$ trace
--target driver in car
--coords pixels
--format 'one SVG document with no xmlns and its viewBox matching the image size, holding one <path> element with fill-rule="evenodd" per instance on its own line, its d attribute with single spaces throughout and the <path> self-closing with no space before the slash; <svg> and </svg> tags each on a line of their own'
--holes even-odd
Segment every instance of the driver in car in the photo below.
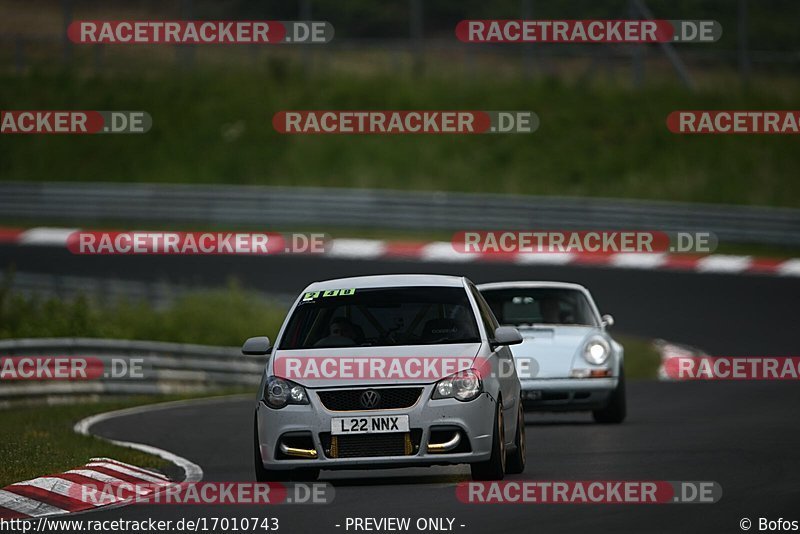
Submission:
<svg viewBox="0 0 800 534">
<path fill-rule="evenodd" d="M 544 298 L 539 301 L 539 307 L 542 318 L 542 323 L 547 324 L 557 324 L 561 323 L 559 300 L 552 298 Z"/>
<path fill-rule="evenodd" d="M 329 335 L 320 339 L 315 343 L 315 347 L 351 346 L 355 344 L 357 336 L 355 327 L 349 319 L 340 316 L 332 319 L 329 326 Z"/>
</svg>

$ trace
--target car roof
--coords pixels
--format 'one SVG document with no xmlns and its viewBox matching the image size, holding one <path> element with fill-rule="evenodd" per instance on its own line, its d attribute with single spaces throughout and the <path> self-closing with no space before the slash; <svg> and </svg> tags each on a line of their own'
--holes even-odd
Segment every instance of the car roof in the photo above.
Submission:
<svg viewBox="0 0 800 534">
<path fill-rule="evenodd" d="M 379 275 L 341 278 L 315 282 L 308 286 L 304 291 L 332 290 L 345 288 L 349 289 L 393 287 L 417 287 L 421 286 L 444 287 L 464 287 L 464 278 L 455 276 L 420 274 L 394 274 L 392 275 Z"/>
<path fill-rule="evenodd" d="M 579 284 L 566 282 L 552 281 L 511 281 L 507 282 L 498 282 L 481 284 L 477 285 L 478 291 L 489 290 L 515 289 L 522 288 L 542 288 L 565 289 L 569 289 L 588 292 L 587 288 Z"/>
</svg>

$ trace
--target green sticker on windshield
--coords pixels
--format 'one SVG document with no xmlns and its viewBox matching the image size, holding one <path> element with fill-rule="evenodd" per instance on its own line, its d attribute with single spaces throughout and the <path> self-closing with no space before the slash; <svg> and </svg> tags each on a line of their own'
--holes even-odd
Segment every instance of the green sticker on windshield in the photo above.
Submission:
<svg viewBox="0 0 800 534">
<path fill-rule="evenodd" d="M 319 291 L 311 292 L 307 292 L 303 295 L 302 302 L 309 302 L 321 297 L 350 296 L 355 294 L 356 288 L 350 288 L 348 289 L 341 289 L 327 290 L 323 292 Z"/>
</svg>

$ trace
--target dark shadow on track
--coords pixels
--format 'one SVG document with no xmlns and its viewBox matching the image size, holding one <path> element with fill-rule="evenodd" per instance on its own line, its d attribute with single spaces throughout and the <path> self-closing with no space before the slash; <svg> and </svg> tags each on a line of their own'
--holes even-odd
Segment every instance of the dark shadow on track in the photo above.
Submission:
<svg viewBox="0 0 800 534">
<path fill-rule="evenodd" d="M 332 479 L 326 478 L 324 471 L 320 477 L 320 481 L 326 482 L 336 487 L 384 486 L 411 485 L 446 484 L 455 484 L 459 482 L 471 480 L 470 475 L 407 475 L 372 477 L 347 478 L 343 479 L 338 478 Z"/>
<path fill-rule="evenodd" d="M 568 411 L 556 412 L 525 410 L 525 424 L 527 428 L 534 427 L 559 426 L 569 427 L 567 426 L 605 426 L 597 423 L 591 418 L 591 412 L 584 412 L 580 411 L 576 412 Z"/>
<path fill-rule="evenodd" d="M 526 427 L 537 427 L 560 426 L 564 427 L 575 426 L 602 426 L 590 420 L 588 421 L 526 421 L 525 424 Z"/>
</svg>

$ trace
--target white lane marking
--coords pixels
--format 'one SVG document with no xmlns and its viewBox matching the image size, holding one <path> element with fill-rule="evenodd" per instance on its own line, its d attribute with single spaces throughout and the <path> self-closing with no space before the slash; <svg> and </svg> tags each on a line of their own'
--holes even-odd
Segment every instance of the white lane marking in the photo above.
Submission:
<svg viewBox="0 0 800 534">
<path fill-rule="evenodd" d="M 18 243 L 26 245 L 49 246 L 66 246 L 69 235 L 79 230 L 77 229 L 40 227 L 39 227 L 24 231 L 18 238 Z"/>
<path fill-rule="evenodd" d="M 201 481 L 203 474 L 202 468 L 189 460 L 162 449 L 152 446 L 139 443 L 116 440 L 95 436 L 116 445 L 137 450 L 160 457 L 180 467 L 184 471 L 185 477 L 184 481 L 189 482 Z M 144 407 L 132 408 L 103 413 L 88 417 L 76 423 L 74 428 L 75 432 L 85 435 L 93 435 L 88 431 L 93 425 L 105 420 L 126 415 L 145 413 L 148 410 L 140 410 L 136 408 L 146 408 Z"/>
<path fill-rule="evenodd" d="M 245 399 L 252 398 L 252 395 L 241 395 L 214 397 L 176 401 L 140 406 L 98 414 L 82 419 L 75 424 L 74 431 L 82 435 L 93 436 L 116 445 L 137 450 L 160 457 L 180 467 L 185 473 L 184 482 L 196 482 L 202 480 L 203 472 L 201 467 L 187 459 L 165 450 L 150 445 L 106 438 L 98 435 L 91 434 L 90 430 L 93 425 L 114 418 L 140 414 L 168 409 L 207 403 L 239 401 Z"/>
<path fill-rule="evenodd" d="M 134 477 L 145 482 L 160 484 L 167 484 L 170 482 L 161 478 L 146 475 L 124 467 L 109 463 L 104 463 L 93 462 L 86 464 L 86 467 L 102 467 L 116 472 Z"/>
<path fill-rule="evenodd" d="M 68 511 L 41 502 L 0 489 L 0 506 L 31 516 L 40 516 L 66 513 Z"/>
<path fill-rule="evenodd" d="M 611 256 L 609 264 L 614 266 L 621 267 L 649 269 L 660 267 L 666 262 L 666 254 L 662 253 L 618 253 Z"/>
<path fill-rule="evenodd" d="M 800 276 L 800 258 L 795 258 L 782 262 L 777 269 L 777 273 L 784 276 Z"/>
<path fill-rule="evenodd" d="M 572 253 L 562 252 L 553 252 L 537 253 L 522 253 L 517 255 L 514 259 L 514 263 L 521 264 L 534 264 L 557 265 L 563 265 L 572 262 L 576 257 L 576 255 Z"/>
<path fill-rule="evenodd" d="M 385 254 L 386 247 L 386 243 L 380 240 L 358 239 L 352 239 L 341 238 L 332 240 L 331 248 L 326 255 L 331 257 L 364 259 L 377 258 Z"/>
<path fill-rule="evenodd" d="M 716 255 L 709 255 L 698 260 L 696 264 L 696 270 L 700 272 L 711 272 L 734 273 L 742 272 L 746 270 L 750 267 L 752 260 L 752 256 Z"/>
<path fill-rule="evenodd" d="M 458 262 L 460 263 L 474 261 L 481 255 L 478 254 L 457 252 L 453 247 L 452 243 L 448 242 L 432 242 L 423 246 L 420 250 L 419 258 L 423 261 L 437 261 Z"/>
</svg>

